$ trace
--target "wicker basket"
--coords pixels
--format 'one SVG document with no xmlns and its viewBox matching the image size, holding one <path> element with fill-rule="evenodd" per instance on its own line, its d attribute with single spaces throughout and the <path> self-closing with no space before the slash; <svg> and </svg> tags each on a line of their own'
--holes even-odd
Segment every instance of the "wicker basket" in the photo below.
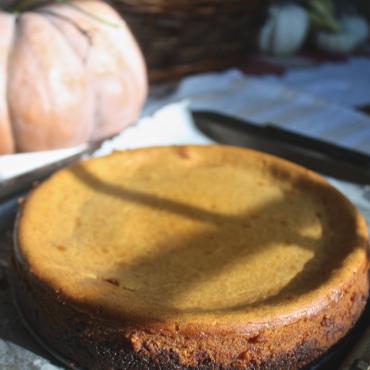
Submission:
<svg viewBox="0 0 370 370">
<path fill-rule="evenodd" d="M 248 53 L 255 48 L 256 35 L 265 18 L 269 3 L 267 0 L 112 0 L 115 6 L 132 29 L 143 51 L 149 70 L 149 77 L 152 82 L 175 79 L 190 73 L 219 69 L 242 63 Z"/>
</svg>

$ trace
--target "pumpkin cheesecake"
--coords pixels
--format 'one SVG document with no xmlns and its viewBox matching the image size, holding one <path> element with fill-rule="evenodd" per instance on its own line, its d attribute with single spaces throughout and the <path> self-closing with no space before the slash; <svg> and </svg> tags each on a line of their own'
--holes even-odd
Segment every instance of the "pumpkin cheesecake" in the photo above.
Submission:
<svg viewBox="0 0 370 370">
<path fill-rule="evenodd" d="M 250 150 L 215 145 L 163 147 L 117 152 L 109 156 L 84 161 L 56 173 L 32 191 L 22 206 L 16 226 L 15 260 L 17 271 L 17 294 L 22 313 L 47 344 L 78 367 L 88 369 L 298 369 L 315 360 L 347 333 L 361 314 L 368 296 L 368 232 L 364 219 L 349 201 L 317 174 L 281 159 Z"/>
</svg>

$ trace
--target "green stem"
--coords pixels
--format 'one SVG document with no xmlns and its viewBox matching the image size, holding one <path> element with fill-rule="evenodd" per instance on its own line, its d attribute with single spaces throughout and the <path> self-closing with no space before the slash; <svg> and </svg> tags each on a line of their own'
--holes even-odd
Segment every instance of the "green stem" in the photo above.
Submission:
<svg viewBox="0 0 370 370">
<path fill-rule="evenodd" d="M 305 5 L 309 13 L 311 25 L 311 29 L 315 31 L 327 31 L 335 33 L 340 30 L 340 26 L 338 21 L 335 16 L 334 5 L 333 0 L 303 0 L 303 5 Z"/>
</svg>

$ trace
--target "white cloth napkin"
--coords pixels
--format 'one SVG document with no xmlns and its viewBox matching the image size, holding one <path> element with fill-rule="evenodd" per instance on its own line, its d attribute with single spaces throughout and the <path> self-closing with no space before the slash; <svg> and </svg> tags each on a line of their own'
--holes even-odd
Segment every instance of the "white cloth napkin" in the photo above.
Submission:
<svg viewBox="0 0 370 370">
<path fill-rule="evenodd" d="M 289 72 L 281 79 L 272 76 L 260 78 L 248 77 L 236 70 L 230 70 L 224 73 L 198 75 L 187 78 L 181 82 L 176 92 L 166 99 L 151 99 L 146 108 L 147 113 L 153 112 L 164 104 L 189 98 L 190 108 L 214 110 L 227 113 L 262 124 L 268 122 L 277 124 L 287 129 L 363 151 L 370 154 L 370 116 L 350 108 L 352 104 L 356 105 L 370 104 L 370 60 L 356 59 L 342 64 L 329 64 L 319 67 Z M 310 83 L 305 84 L 305 81 L 313 81 Z M 351 79 L 352 74 L 357 78 Z M 347 99 L 347 104 L 342 104 Z"/>
<path fill-rule="evenodd" d="M 306 93 L 337 105 L 348 107 L 353 107 L 367 105 L 370 103 L 369 92 L 370 94 L 370 59 L 363 57 L 354 57 L 343 63 L 327 63 L 313 67 L 290 70 L 280 78 L 273 76 L 264 77 L 264 81 L 278 81 L 282 83 L 286 86 Z"/>
</svg>

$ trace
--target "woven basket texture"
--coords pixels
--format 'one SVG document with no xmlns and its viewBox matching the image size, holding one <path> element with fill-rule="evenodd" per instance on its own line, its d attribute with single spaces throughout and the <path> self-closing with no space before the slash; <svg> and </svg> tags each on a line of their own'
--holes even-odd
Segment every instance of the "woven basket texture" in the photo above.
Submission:
<svg viewBox="0 0 370 370">
<path fill-rule="evenodd" d="M 255 49 L 258 31 L 265 19 L 270 1 L 264 0 L 112 0 L 113 4 L 131 28 L 141 47 L 148 67 L 150 80 L 154 82 L 177 79 L 191 73 L 214 70 L 242 64 L 248 53 Z"/>
</svg>

